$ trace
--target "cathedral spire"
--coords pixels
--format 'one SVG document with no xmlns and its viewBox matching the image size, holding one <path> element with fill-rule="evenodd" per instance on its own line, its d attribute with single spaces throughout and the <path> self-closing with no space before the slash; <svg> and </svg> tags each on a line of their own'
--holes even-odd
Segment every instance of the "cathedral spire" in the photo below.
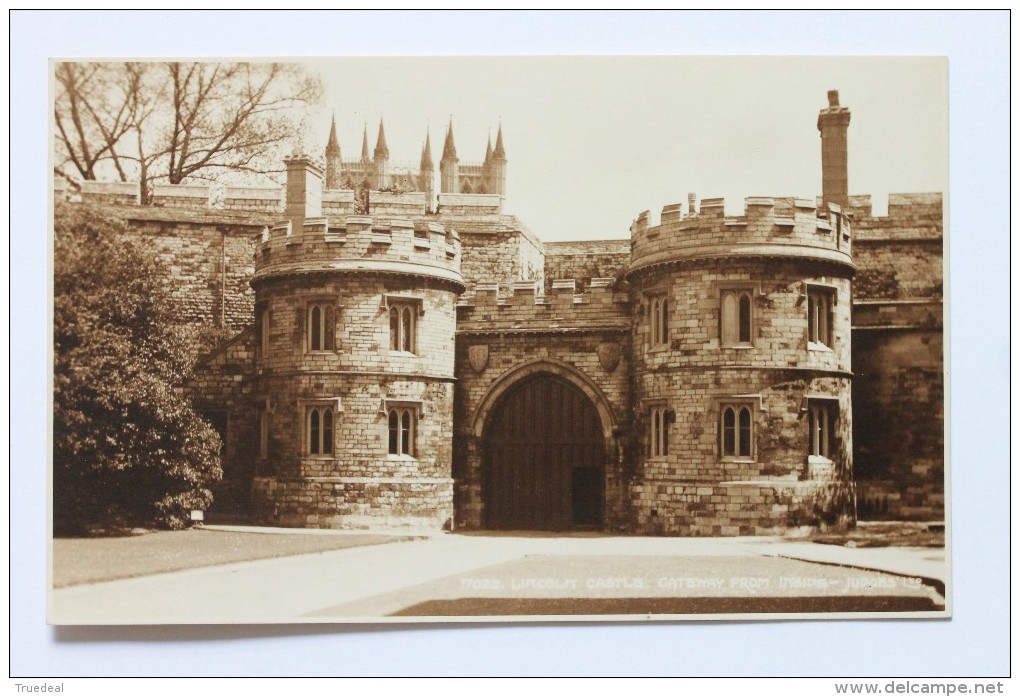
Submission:
<svg viewBox="0 0 1020 697">
<path fill-rule="evenodd" d="M 489 165 L 491 161 L 493 156 L 493 152 L 491 138 L 491 131 L 487 141 L 486 151 L 484 161 L 484 165 Z"/>
<path fill-rule="evenodd" d="M 506 156 L 503 143 L 502 128 L 500 124 L 498 131 L 496 143 L 495 150 L 493 154 L 496 159 L 506 160 Z"/>
<path fill-rule="evenodd" d="M 383 121 L 381 117 L 378 132 L 377 141 L 374 152 L 374 159 L 379 160 L 389 160 L 389 152 L 386 140 Z"/>
<path fill-rule="evenodd" d="M 330 135 L 325 150 L 325 162 L 326 166 L 325 177 L 325 187 L 328 189 L 336 189 L 341 188 L 341 174 L 342 166 L 341 151 L 336 131 L 335 111 L 331 121 Z"/>
<path fill-rule="evenodd" d="M 369 151 L 367 133 L 367 124 L 365 124 L 363 132 L 363 140 L 361 157 L 362 161 L 369 161 Z"/>
<path fill-rule="evenodd" d="M 340 155 L 340 148 L 336 131 L 336 125 L 335 114 L 334 112 L 331 122 L 329 137 L 325 152 L 327 158 L 333 155 Z"/>
<path fill-rule="evenodd" d="M 455 147 L 452 126 L 452 118 L 451 118 L 446 136 L 442 158 L 442 160 L 457 160 L 457 155 Z"/>
<path fill-rule="evenodd" d="M 421 159 L 420 167 L 421 169 L 430 171 L 434 169 L 430 143 L 430 135 L 428 129 Z"/>
</svg>

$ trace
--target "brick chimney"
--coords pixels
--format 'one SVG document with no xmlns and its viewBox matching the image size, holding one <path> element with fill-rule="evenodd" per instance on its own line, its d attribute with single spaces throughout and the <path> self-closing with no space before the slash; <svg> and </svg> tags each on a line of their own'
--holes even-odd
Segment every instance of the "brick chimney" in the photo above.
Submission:
<svg viewBox="0 0 1020 697">
<path fill-rule="evenodd" d="M 850 113 L 848 109 L 839 105 L 839 92 L 831 89 L 828 93 L 828 107 L 820 111 L 817 122 L 817 127 L 820 132 L 822 163 L 822 197 L 824 203 L 836 203 L 845 208 L 848 204 L 848 161 L 847 132 L 850 121 Z"/>
<path fill-rule="evenodd" d="M 323 168 L 321 163 L 307 155 L 296 155 L 285 159 L 287 171 L 286 182 L 286 206 L 285 213 L 295 231 L 299 231 L 305 218 L 321 217 L 322 205 Z"/>
</svg>

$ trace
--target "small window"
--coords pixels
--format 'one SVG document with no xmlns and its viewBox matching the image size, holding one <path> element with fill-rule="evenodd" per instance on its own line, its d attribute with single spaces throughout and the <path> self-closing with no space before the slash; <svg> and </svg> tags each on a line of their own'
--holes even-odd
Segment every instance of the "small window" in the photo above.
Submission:
<svg viewBox="0 0 1020 697">
<path fill-rule="evenodd" d="M 307 454 L 312 455 L 332 455 L 334 448 L 334 412 L 332 407 L 308 407 L 306 420 L 307 440 Z"/>
<path fill-rule="evenodd" d="M 649 310 L 650 342 L 652 346 L 660 346 L 668 344 L 670 335 L 669 326 L 669 301 L 667 297 L 663 296 L 654 297 L 649 300 Z"/>
<path fill-rule="evenodd" d="M 398 352 L 415 353 L 417 349 L 416 343 L 416 333 L 417 317 L 420 305 L 416 303 L 402 302 L 390 302 L 389 310 L 390 351 Z"/>
<path fill-rule="evenodd" d="M 831 348 L 833 344 L 833 335 L 832 330 L 835 293 L 833 289 L 817 288 L 808 288 L 808 339 L 809 343 L 824 345 Z"/>
<path fill-rule="evenodd" d="M 735 458 L 752 459 L 754 455 L 754 424 L 752 407 L 748 404 L 723 404 L 720 409 L 719 426 L 719 446 L 720 456 L 724 458 Z"/>
<path fill-rule="evenodd" d="M 669 456 L 669 430 L 672 419 L 672 412 L 663 406 L 651 408 L 649 428 L 649 455 L 654 458 Z"/>
<path fill-rule="evenodd" d="M 750 290 L 742 289 L 740 290 L 724 290 L 721 295 L 720 326 L 721 334 L 720 338 L 722 346 L 752 345 L 752 294 Z"/>
<path fill-rule="evenodd" d="M 415 438 L 416 416 L 415 409 L 408 407 L 398 407 L 388 410 L 388 452 L 392 455 L 400 455 L 415 456 Z"/>
<path fill-rule="evenodd" d="M 808 452 L 809 456 L 831 459 L 835 444 L 835 428 L 838 417 L 838 406 L 835 402 L 827 400 L 810 400 L 808 407 L 809 448 Z"/>
<path fill-rule="evenodd" d="M 307 312 L 307 345 L 309 351 L 335 351 L 335 305 L 327 302 L 316 302 L 308 305 Z"/>
</svg>

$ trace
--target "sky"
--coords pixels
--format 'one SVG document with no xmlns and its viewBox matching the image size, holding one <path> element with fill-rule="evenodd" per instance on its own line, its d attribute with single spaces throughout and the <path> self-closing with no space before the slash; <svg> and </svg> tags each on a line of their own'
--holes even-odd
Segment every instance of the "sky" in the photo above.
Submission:
<svg viewBox="0 0 1020 697">
<path fill-rule="evenodd" d="M 460 162 L 482 162 L 487 139 L 502 125 L 508 161 L 506 211 L 514 213 L 544 241 L 627 237 L 630 221 L 649 208 L 654 222 L 663 205 L 683 201 L 691 191 L 701 198 L 725 198 L 728 215 L 740 214 L 747 196 L 793 196 L 813 198 L 821 192 L 820 140 L 816 125 L 818 111 L 827 105 L 827 91 L 836 88 L 852 115 L 848 137 L 850 194 L 873 194 L 877 213 L 885 210 L 887 194 L 947 190 L 948 104 L 947 61 L 943 58 L 761 57 L 539 57 L 351 58 L 310 62 L 307 67 L 323 79 L 324 101 L 309 116 L 308 148 L 321 154 L 334 113 L 344 158 L 360 156 L 363 128 L 368 127 L 370 149 L 374 149 L 380 117 L 384 119 L 391 162 L 417 166 L 427 130 L 437 170 L 447 126 L 451 118 Z"/>
</svg>

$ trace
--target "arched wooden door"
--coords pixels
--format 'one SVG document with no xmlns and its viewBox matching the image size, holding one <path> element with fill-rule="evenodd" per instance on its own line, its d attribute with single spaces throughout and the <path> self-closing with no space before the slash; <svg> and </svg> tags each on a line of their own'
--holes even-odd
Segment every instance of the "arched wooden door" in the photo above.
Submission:
<svg viewBox="0 0 1020 697">
<path fill-rule="evenodd" d="M 494 408 L 486 426 L 483 447 L 483 496 L 486 526 L 491 529 L 566 530 L 599 528 L 603 525 L 605 447 L 600 421 L 594 406 L 581 391 L 566 381 L 549 374 L 541 374 L 524 381 L 507 392 Z"/>
</svg>

